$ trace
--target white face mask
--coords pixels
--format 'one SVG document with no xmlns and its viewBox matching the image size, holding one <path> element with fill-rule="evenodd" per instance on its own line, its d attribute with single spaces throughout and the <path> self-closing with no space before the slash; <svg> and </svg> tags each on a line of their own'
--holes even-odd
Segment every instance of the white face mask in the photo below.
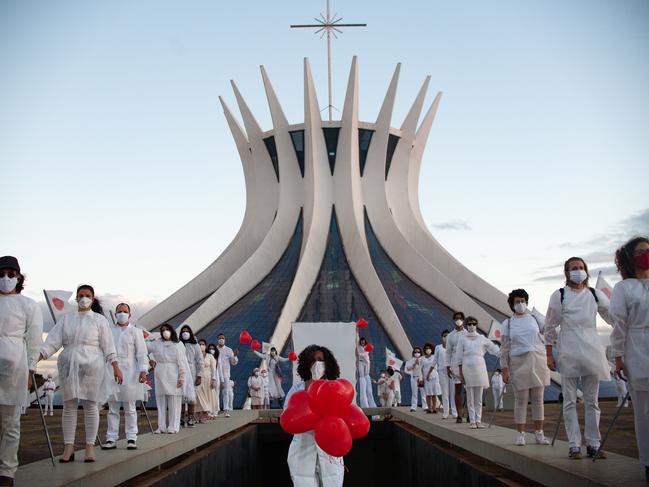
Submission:
<svg viewBox="0 0 649 487">
<path fill-rule="evenodd" d="M 118 312 L 117 314 L 116 312 L 116 318 L 117 322 L 121 325 L 126 324 L 129 322 L 129 317 L 130 317 L 129 313 L 123 312 Z"/>
<path fill-rule="evenodd" d="M 521 302 L 514 304 L 514 309 L 516 313 L 523 314 L 527 310 L 527 306 L 525 303 Z"/>
<path fill-rule="evenodd" d="M 0 290 L 4 293 L 9 293 L 13 291 L 16 287 L 18 281 L 18 277 L 11 278 L 7 276 L 3 276 L 0 280 Z"/>
<path fill-rule="evenodd" d="M 171 332 L 168 330 L 163 330 L 162 332 L 162 336 L 165 340 L 169 340 L 171 337 Z"/>
<path fill-rule="evenodd" d="M 263 372 L 262 375 L 263 378 L 266 378 L 267 377 L 267 373 L 265 372 Z"/>
<path fill-rule="evenodd" d="M 426 349 L 425 352 L 426 355 L 430 355 L 432 354 L 432 350 L 430 349 Z"/>
<path fill-rule="evenodd" d="M 220 345 L 224 345 L 225 341 L 225 339 L 221 338 L 219 339 L 218 340 L 218 344 Z"/>
<path fill-rule="evenodd" d="M 78 300 L 79 308 L 84 309 L 90 308 L 93 302 L 93 299 L 88 297 L 83 297 Z"/>
<path fill-rule="evenodd" d="M 259 375 L 259 372 L 255 372 L 252 374 L 256 377 L 260 376 Z"/>
<path fill-rule="evenodd" d="M 190 338 L 190 333 L 186 331 L 185 331 L 181 333 L 181 336 L 183 340 L 189 340 Z"/>
<path fill-rule="evenodd" d="M 415 352 L 413 356 L 416 358 L 418 358 L 422 355 L 418 352 Z"/>
<path fill-rule="evenodd" d="M 215 355 L 215 350 L 213 349 L 211 349 L 207 352 L 213 355 Z"/>
<path fill-rule="evenodd" d="M 380 376 L 381 378 L 385 378 L 387 376 L 385 374 L 381 374 Z"/>
<path fill-rule="evenodd" d="M 463 322 L 463 320 L 459 319 L 454 321 L 456 327 L 458 327 L 458 328 L 462 326 Z"/>
<path fill-rule="evenodd" d="M 205 352 L 206 348 L 207 347 L 203 344 L 200 344 L 200 347 L 201 351 Z"/>
<path fill-rule="evenodd" d="M 325 365 L 324 361 L 315 361 L 310 370 L 312 379 L 315 380 L 320 379 L 324 375 L 325 369 Z"/>
<path fill-rule="evenodd" d="M 588 278 L 588 275 L 585 270 L 573 270 L 569 272 L 570 280 L 571 281 L 575 284 L 580 284 Z"/>
<path fill-rule="evenodd" d="M 468 325 L 467 327 L 467 331 L 470 333 L 475 333 L 477 328 L 477 326 L 475 325 Z"/>
</svg>

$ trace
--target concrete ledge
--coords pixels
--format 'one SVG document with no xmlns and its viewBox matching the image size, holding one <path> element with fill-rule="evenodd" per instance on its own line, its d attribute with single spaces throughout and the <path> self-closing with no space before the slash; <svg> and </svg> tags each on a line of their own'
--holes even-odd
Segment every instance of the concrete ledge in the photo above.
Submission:
<svg viewBox="0 0 649 487">
<path fill-rule="evenodd" d="M 644 476 L 644 470 L 636 459 L 608 452 L 608 458 L 593 463 L 591 459 L 574 460 L 568 459 L 568 442 L 556 441 L 555 447 L 536 445 L 532 434 L 527 435 L 528 446 L 522 447 L 513 445 L 516 432 L 512 429 L 493 426 L 489 429 L 472 430 L 467 423 L 458 424 L 452 419 L 443 420 L 437 415 L 425 415 L 422 409 L 414 413 L 407 408 L 392 408 L 393 417 L 445 441 L 513 471 L 540 484 L 554 486 L 560 485 L 573 487 L 582 486 L 612 486 L 623 485 L 627 487 L 647 486 Z"/>
<path fill-rule="evenodd" d="M 192 428 L 183 428 L 178 434 L 143 434 L 138 436 L 138 450 L 130 451 L 126 450 L 126 440 L 119 440 L 117 450 L 105 451 L 96 446 L 96 463 L 83 463 L 84 454 L 82 449 L 76 452 L 76 462 L 68 464 L 58 464 L 58 456 L 54 467 L 49 459 L 35 462 L 19 467 L 15 479 L 16 486 L 28 485 L 32 487 L 80 486 L 107 487 L 116 485 L 157 467 L 162 464 L 198 448 L 246 425 L 258 418 L 258 411 L 240 410 L 232 412 L 232 418 L 220 418 Z M 63 445 L 53 445 L 56 451 L 60 451 Z"/>
</svg>

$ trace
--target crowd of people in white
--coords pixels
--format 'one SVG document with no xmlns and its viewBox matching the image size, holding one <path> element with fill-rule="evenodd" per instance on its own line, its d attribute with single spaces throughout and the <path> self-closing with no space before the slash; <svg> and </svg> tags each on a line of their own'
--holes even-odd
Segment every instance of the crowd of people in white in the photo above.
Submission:
<svg viewBox="0 0 649 487">
<path fill-rule="evenodd" d="M 374 381 L 371 377 L 370 355 L 365 338 L 359 338 L 357 349 L 358 399 L 361 407 L 375 407 L 372 383 L 377 384 L 380 406 L 401 406 L 401 381 L 409 374 L 411 389 L 410 410 L 416 412 L 419 402 L 426 414 L 436 414 L 440 407 L 443 420 L 451 417 L 461 424 L 465 405 L 470 428 L 482 429 L 483 391 L 491 386 L 495 408 L 503 408 L 503 392 L 510 386 L 514 396 L 515 445 L 525 446 L 527 405 L 531 403 L 535 443 L 545 445 L 550 444 L 543 431 L 545 387 L 550 384 L 550 371 L 559 370 L 570 459 L 581 459 L 582 436 L 577 414 L 578 389 L 582 393 L 585 412 L 585 440 L 587 457 L 606 458 L 600 446 L 598 393 L 600 381 L 615 378 L 618 388 L 618 401 L 622 406 L 630 394 L 641 463 L 649 481 L 649 239 L 636 236 L 616 251 L 616 264 L 623 279 L 615 285 L 611 297 L 589 286 L 587 262 L 576 256 L 565 261 L 565 286 L 552 293 L 545 318 L 528 310 L 529 295 L 522 289 L 512 290 L 507 299 L 513 315 L 503 323 L 500 347 L 478 331 L 478 320 L 459 311 L 453 314 L 452 330 L 442 332 L 441 343 L 415 346 L 404 368 L 387 366 Z M 146 401 L 148 372 L 155 370 L 154 392 L 158 411 L 158 433 L 176 434 L 182 426 L 191 427 L 220 415 L 230 417 L 234 386 L 229 369 L 238 364 L 238 351 L 227 346 L 224 334 L 218 335 L 216 345 L 195 337 L 190 327 L 182 326 L 178 333 L 169 323 L 159 326 L 160 338 L 145 341 L 143 330 L 132 323 L 130 305 L 121 302 L 115 309 L 116 325 L 109 324 L 91 285 L 80 285 L 75 293 L 79 309 L 60 318 L 43 343 L 41 310 L 36 302 L 22 295 L 25 279 L 16 257 L 0 256 L 0 485 L 12 485 L 18 462 L 17 456 L 20 434 L 20 409 L 26 405 L 37 363 L 61 351 L 57 358 L 58 378 L 49 375 L 41 388 L 45 401 L 45 414 L 52 415 L 54 391 L 60 389 L 63 403 L 62 418 L 64 448 L 59 460 L 62 464 L 74 461 L 74 447 L 79 401 L 84 406 L 85 462 L 95 462 L 94 448 L 99 426 L 99 406 L 108 404 L 108 425 L 103 449 L 116 449 L 120 426 L 120 408 L 124 411 L 127 449 L 137 449 L 137 401 Z M 288 361 L 273 347 L 256 353 L 261 362 L 248 378 L 246 407 L 257 409 L 282 405 L 285 397 L 281 364 Z M 613 327 L 608 355 L 597 333 L 597 314 Z M 484 356 L 487 352 L 498 357 L 499 367 L 490 378 Z"/>
</svg>

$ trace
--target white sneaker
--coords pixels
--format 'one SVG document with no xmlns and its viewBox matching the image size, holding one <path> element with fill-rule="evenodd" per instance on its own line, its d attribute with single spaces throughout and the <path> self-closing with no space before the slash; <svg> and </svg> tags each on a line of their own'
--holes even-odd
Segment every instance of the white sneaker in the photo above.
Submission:
<svg viewBox="0 0 649 487">
<path fill-rule="evenodd" d="M 548 445 L 551 443 L 550 442 L 544 435 L 543 429 L 538 431 L 535 431 L 535 439 L 537 444 L 544 445 Z"/>
<path fill-rule="evenodd" d="M 410 412 L 416 412 L 416 408 L 410 408 Z"/>
<path fill-rule="evenodd" d="M 526 444 L 525 438 L 525 434 L 524 432 L 520 432 L 516 434 L 518 435 L 517 436 L 515 441 L 515 445 L 518 446 L 525 446 Z"/>
<path fill-rule="evenodd" d="M 476 423 L 471 423 L 470 426 L 471 429 L 477 429 L 478 427 Z"/>
<path fill-rule="evenodd" d="M 444 415 L 443 414 L 442 419 L 447 419 L 448 417 L 448 415 Z"/>
<path fill-rule="evenodd" d="M 230 414 L 227 410 L 224 414 L 224 417 L 229 418 L 232 416 Z"/>
</svg>

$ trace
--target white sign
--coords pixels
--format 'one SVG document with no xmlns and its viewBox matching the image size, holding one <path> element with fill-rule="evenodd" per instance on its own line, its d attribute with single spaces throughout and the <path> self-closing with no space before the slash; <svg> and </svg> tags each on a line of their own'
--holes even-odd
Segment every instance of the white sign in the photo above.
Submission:
<svg viewBox="0 0 649 487">
<path fill-rule="evenodd" d="M 313 344 L 323 346 L 330 350 L 336 359 L 340 368 L 341 377 L 347 379 L 356 387 L 356 356 L 355 352 L 356 340 L 356 322 L 344 323 L 340 322 L 334 323 L 296 323 L 292 323 L 292 335 L 294 350 L 298 355 L 308 346 Z M 297 361 L 293 362 L 294 382 L 301 381 L 297 373 Z"/>
</svg>

